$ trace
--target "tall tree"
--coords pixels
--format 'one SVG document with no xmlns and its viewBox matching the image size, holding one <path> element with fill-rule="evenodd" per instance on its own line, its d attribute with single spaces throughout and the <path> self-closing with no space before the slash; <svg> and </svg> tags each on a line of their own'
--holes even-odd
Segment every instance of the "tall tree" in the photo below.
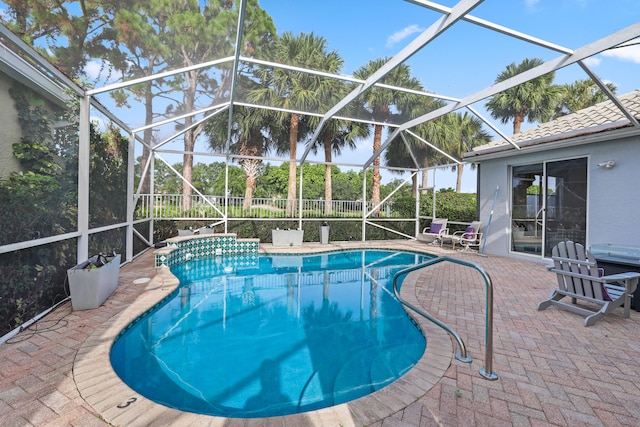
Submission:
<svg viewBox="0 0 640 427">
<path fill-rule="evenodd" d="M 278 149 L 272 137 L 281 134 L 273 125 L 273 115 L 269 110 L 253 109 L 237 106 L 233 110 L 233 119 L 231 132 L 230 151 L 241 156 L 237 161 L 243 169 L 246 183 L 243 206 L 246 210 L 250 207 L 253 194 L 257 184 L 257 179 L 262 163 L 261 158 L 272 149 Z M 227 143 L 228 113 L 212 118 L 207 125 L 206 131 L 209 136 L 209 143 L 212 151 L 225 152 Z"/>
<path fill-rule="evenodd" d="M 395 115 L 400 115 L 411 118 L 412 109 L 419 105 L 419 95 L 412 93 L 375 87 L 371 87 L 359 97 L 363 106 L 373 121 L 380 123 L 388 121 Z M 423 90 L 422 85 L 419 80 L 412 76 L 410 67 L 405 64 L 400 64 L 384 76 L 381 82 L 386 84 L 414 90 Z M 381 67 L 388 62 L 390 58 L 380 58 L 369 62 L 354 72 L 355 77 L 365 80 Z M 372 203 L 375 208 L 380 202 L 380 159 L 378 155 L 373 162 Z M 383 125 L 377 123 L 374 128 L 373 153 L 377 152 L 381 145 Z M 378 214 L 378 209 L 374 208 L 374 215 Z"/>
<path fill-rule="evenodd" d="M 561 85 L 561 96 L 560 101 L 555 110 L 552 120 L 560 117 L 594 105 L 607 100 L 607 95 L 591 80 L 586 79 L 584 80 L 577 80 L 572 83 Z M 617 88 L 613 83 L 607 83 L 606 86 L 612 93 L 616 94 Z"/>
<path fill-rule="evenodd" d="M 214 0 L 207 2 L 195 0 L 185 0 L 178 2 L 165 0 L 165 13 L 168 27 L 167 42 L 173 55 L 169 64 L 175 67 L 188 67 L 233 54 L 236 39 L 238 12 L 235 2 L 227 0 Z M 189 184 L 192 178 L 193 156 L 196 141 L 205 128 L 205 122 L 195 126 L 196 120 L 192 113 L 199 108 L 224 102 L 229 99 L 231 87 L 231 64 L 226 64 L 219 67 L 192 69 L 173 79 L 171 83 L 181 98 L 175 106 L 170 106 L 167 112 L 180 116 L 185 116 L 178 127 L 186 130 L 183 135 L 184 149 L 182 174 L 185 180 L 183 187 L 183 209 L 190 209 L 192 191 Z M 254 54 L 275 36 L 275 27 L 270 17 L 259 5 L 257 0 L 249 0 L 246 7 L 244 42 L 239 43 L 248 54 Z"/>
<path fill-rule="evenodd" d="M 163 1 L 155 0 L 130 1 L 116 11 L 114 18 L 114 29 L 117 34 L 116 38 L 127 54 L 126 60 L 119 66 L 124 80 L 151 76 L 166 70 L 166 60 L 169 55 L 169 50 L 165 40 L 167 28 Z M 152 80 L 126 89 L 121 89 L 110 93 L 118 106 L 128 106 L 130 94 L 143 104 L 145 113 L 144 125 L 150 125 L 160 114 L 154 111 L 154 99 L 166 96 L 169 92 L 169 88 L 163 85 L 161 80 Z M 143 130 L 143 151 L 141 159 L 140 174 L 145 168 L 151 152 L 150 148 L 153 142 L 153 128 L 148 127 Z M 148 192 L 148 175 L 143 177 L 142 193 Z"/>
<path fill-rule="evenodd" d="M 487 143 L 490 139 L 490 135 L 483 129 L 482 122 L 475 117 L 466 112 L 462 113 L 450 113 L 442 117 L 447 130 L 445 151 L 451 155 L 460 158 L 474 147 L 480 145 Z M 461 191 L 464 163 L 452 166 L 457 173 L 456 188 L 456 192 L 460 193 Z"/>
<path fill-rule="evenodd" d="M 422 183 L 421 181 L 422 194 L 427 194 L 428 190 L 428 168 L 432 165 L 440 165 L 449 163 L 450 159 L 433 149 L 422 141 L 411 138 L 409 140 L 412 145 L 417 156 L 421 160 L 422 174 Z M 441 116 L 433 120 L 419 125 L 415 128 L 415 134 L 435 146 L 446 150 L 447 140 L 449 131 L 444 116 Z"/>
<path fill-rule="evenodd" d="M 331 119 L 326 122 L 320 132 L 317 140 L 309 142 L 315 155 L 321 148 L 324 153 L 325 165 L 324 184 L 325 182 L 324 201 L 325 199 L 324 211 L 326 215 L 331 215 L 332 211 L 333 190 L 332 175 L 332 164 L 333 154 L 340 155 L 345 148 L 352 149 L 356 148 L 356 140 L 366 138 L 369 134 L 369 127 L 358 122 L 350 121 L 339 119 Z M 333 86 L 325 91 L 325 96 L 321 99 L 322 105 L 320 110 L 325 111 L 329 109 L 343 98 L 348 93 L 348 89 L 344 82 L 337 80 L 331 82 L 327 82 L 327 86 Z M 311 117 L 308 120 L 310 128 L 315 128 L 319 123 L 319 118 Z M 335 61 L 334 55 L 328 55 L 324 58 L 328 61 Z M 349 106 L 350 111 L 354 109 L 354 106 Z M 329 64 L 326 68 L 335 68 Z M 345 115 L 351 115 L 350 112 Z"/>
<path fill-rule="evenodd" d="M 102 64 L 108 67 L 109 61 L 113 62 L 122 57 L 116 46 L 114 33 L 112 29 L 113 12 L 128 2 L 124 0 L 112 0 L 108 2 L 97 0 L 61 0 L 57 1 L 41 0 L 5 0 L 8 10 L 9 19 L 1 20 L 5 25 L 29 45 L 33 46 L 51 62 L 72 78 L 83 77 L 86 64 L 91 58 L 98 58 L 107 61 Z"/>
<path fill-rule="evenodd" d="M 249 93 L 249 99 L 258 103 L 265 103 L 289 110 L 300 111 L 319 111 L 328 104 L 327 100 L 331 99 L 332 91 L 335 87 L 334 80 L 311 74 L 298 71 L 280 68 L 271 69 L 264 67 L 259 70 L 258 75 L 263 86 Z M 303 33 L 296 36 L 286 31 L 276 43 L 275 50 L 272 60 L 284 64 L 331 73 L 338 73 L 342 66 L 343 62 L 337 51 L 328 51 L 328 43 L 324 37 Z M 281 112 L 279 116 L 280 123 L 289 122 L 288 148 L 290 160 L 289 167 L 289 177 L 286 212 L 288 216 L 294 216 L 297 194 L 296 184 L 297 178 L 297 145 L 299 141 L 304 139 L 307 132 L 300 132 L 301 117 L 298 113 Z"/>
<path fill-rule="evenodd" d="M 190 67 L 213 59 L 230 55 L 233 51 L 235 37 L 231 25 L 223 25 L 222 22 L 233 22 L 231 5 L 224 7 L 216 2 L 204 3 L 202 7 L 197 0 L 186 0 L 179 2 L 168 2 L 164 11 L 168 29 L 167 42 L 173 56 L 169 60 L 171 67 Z M 186 130 L 183 135 L 184 152 L 182 166 L 183 185 L 182 194 L 182 207 L 185 211 L 191 208 L 193 156 L 196 141 L 204 128 L 203 124 L 193 127 L 196 121 L 192 113 L 200 107 L 216 103 L 215 94 L 223 95 L 219 83 L 214 76 L 215 70 L 198 68 L 190 70 L 173 78 L 171 84 L 179 97 L 174 104 L 169 105 L 166 113 L 184 117 L 178 127 Z M 214 24 L 217 18 L 219 25 Z M 223 102 L 220 98 L 216 102 Z"/>
<path fill-rule="evenodd" d="M 413 168 L 417 166 L 422 169 L 422 176 L 421 189 L 422 194 L 427 194 L 428 178 L 428 168 L 431 161 L 438 161 L 442 158 L 436 150 L 432 150 L 429 146 L 422 141 L 407 134 L 405 136 L 406 144 L 400 139 L 395 139 L 391 143 L 389 148 L 385 152 L 385 160 L 388 166 Z M 440 117 L 425 123 L 422 123 L 414 128 L 413 132 L 423 139 L 435 145 L 444 147 L 446 143 L 446 127 L 442 125 L 443 121 Z M 411 110 L 411 117 L 422 115 L 441 107 L 445 105 L 444 101 L 429 97 L 423 97 Z M 412 178 L 412 191 L 413 197 L 417 197 L 418 183 L 418 177 L 417 175 Z"/>
<path fill-rule="evenodd" d="M 407 145 L 403 139 L 398 137 L 393 140 L 384 154 L 384 157 L 386 165 L 391 167 L 409 169 L 416 169 L 421 165 L 414 163 L 414 158 L 418 161 L 419 150 L 417 145 L 411 148 L 407 146 Z M 417 173 L 412 176 L 412 186 L 411 193 L 413 197 L 417 197 L 418 179 Z M 405 172 L 397 169 L 392 169 L 391 172 L 400 174 Z"/>
<path fill-rule="evenodd" d="M 487 102 L 486 106 L 493 118 L 498 119 L 505 124 L 513 119 L 513 134 L 520 133 L 521 125 L 525 119 L 530 123 L 547 121 L 552 117 L 560 96 L 561 90 L 559 86 L 553 84 L 555 73 L 551 72 L 506 90 L 495 95 Z M 542 59 L 535 58 L 533 59 L 526 59 L 517 65 L 513 63 L 507 66 L 505 70 L 497 76 L 495 83 L 501 82 L 545 63 Z"/>
<path fill-rule="evenodd" d="M 366 138 L 369 134 L 369 127 L 356 122 L 347 121 L 339 119 L 333 119 L 326 122 L 320 133 L 317 141 L 310 141 L 313 145 L 314 154 L 319 150 L 320 146 L 324 152 L 325 164 L 325 173 L 324 177 L 325 187 L 324 196 L 325 204 L 324 213 L 331 216 L 332 210 L 333 191 L 332 178 L 332 163 L 333 154 L 340 155 L 345 148 L 356 149 L 356 140 Z"/>
</svg>

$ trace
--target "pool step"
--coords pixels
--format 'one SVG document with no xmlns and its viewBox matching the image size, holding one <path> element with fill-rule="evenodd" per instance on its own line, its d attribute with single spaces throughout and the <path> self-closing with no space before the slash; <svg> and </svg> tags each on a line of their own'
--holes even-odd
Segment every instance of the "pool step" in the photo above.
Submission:
<svg viewBox="0 0 640 427">
<path fill-rule="evenodd" d="M 413 365 L 413 358 L 409 356 L 412 352 L 412 345 L 408 344 L 392 347 L 381 353 L 375 358 L 371 364 L 371 380 L 376 390 L 387 385 L 406 373 Z"/>
<path fill-rule="evenodd" d="M 343 365 L 337 373 L 334 385 L 334 393 L 338 403 L 349 401 L 380 389 L 405 373 L 412 365 L 410 345 L 404 345 L 388 346 L 382 345 L 377 347 L 367 349 L 356 354 Z"/>
<path fill-rule="evenodd" d="M 336 403 L 342 403 L 357 398 L 374 391 L 370 383 L 370 367 L 378 351 L 375 347 L 356 352 L 339 370 L 336 376 L 334 384 L 334 394 Z"/>
</svg>

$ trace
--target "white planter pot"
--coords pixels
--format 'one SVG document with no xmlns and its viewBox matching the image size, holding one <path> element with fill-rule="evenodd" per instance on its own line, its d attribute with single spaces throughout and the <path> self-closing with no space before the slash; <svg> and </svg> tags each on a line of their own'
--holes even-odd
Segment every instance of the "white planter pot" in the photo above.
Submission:
<svg viewBox="0 0 640 427">
<path fill-rule="evenodd" d="M 321 227 L 320 225 L 319 233 L 320 243 L 324 245 L 328 244 L 329 238 L 329 232 L 330 228 L 327 224 L 327 226 L 322 225 Z"/>
<path fill-rule="evenodd" d="M 88 263 L 88 262 L 96 262 L 97 256 L 92 257 L 91 259 L 68 270 L 68 277 L 72 306 L 73 310 L 82 310 L 98 308 L 114 291 L 117 287 L 121 256 L 118 254 L 106 264 L 98 268 L 81 268 Z"/>
<path fill-rule="evenodd" d="M 274 246 L 302 246 L 303 236 L 304 230 L 272 230 L 272 242 Z"/>
</svg>

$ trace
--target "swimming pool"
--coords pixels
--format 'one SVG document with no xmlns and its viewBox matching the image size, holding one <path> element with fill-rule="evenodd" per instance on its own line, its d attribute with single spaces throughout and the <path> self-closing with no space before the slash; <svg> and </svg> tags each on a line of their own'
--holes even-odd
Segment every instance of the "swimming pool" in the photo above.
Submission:
<svg viewBox="0 0 640 427">
<path fill-rule="evenodd" d="M 171 270 L 181 281 L 180 287 L 163 302 L 133 323 L 118 337 L 111 350 L 111 361 L 115 371 L 129 386 L 146 397 L 164 405 L 186 411 L 230 417 L 264 417 L 297 413 L 335 405 L 366 395 L 389 384 L 409 370 L 424 353 L 426 340 L 393 296 L 392 276 L 399 269 L 425 261 L 430 255 L 380 250 L 358 250 L 301 256 L 281 255 L 245 257 L 220 257 L 186 262 Z"/>
</svg>

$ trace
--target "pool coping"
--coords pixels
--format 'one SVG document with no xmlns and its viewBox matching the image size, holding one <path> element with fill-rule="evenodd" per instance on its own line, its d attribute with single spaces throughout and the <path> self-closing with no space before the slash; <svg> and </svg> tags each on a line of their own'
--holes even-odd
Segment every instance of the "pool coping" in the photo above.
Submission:
<svg viewBox="0 0 640 427">
<path fill-rule="evenodd" d="M 157 424 L 229 426 L 244 425 L 252 419 L 213 416 L 180 411 L 157 403 L 135 392 L 120 379 L 111 366 L 109 355 L 112 343 L 125 327 L 176 289 L 180 283 L 167 267 L 156 268 L 157 273 L 145 286 L 144 291 L 131 303 L 96 329 L 80 347 L 73 362 L 73 376 L 80 395 L 105 421 L 113 425 L 144 426 Z M 384 388 L 361 398 L 331 407 L 298 414 L 265 418 L 267 425 L 318 426 L 362 426 L 379 421 L 401 410 L 422 397 L 442 378 L 453 360 L 453 344 L 446 332 L 420 316 L 410 313 L 427 338 L 426 350 L 416 365 L 400 378 Z M 401 295 L 409 303 L 420 307 L 414 288 L 419 272 L 411 272 L 402 283 Z M 331 251 L 331 248 L 320 248 L 317 252 Z"/>
</svg>

